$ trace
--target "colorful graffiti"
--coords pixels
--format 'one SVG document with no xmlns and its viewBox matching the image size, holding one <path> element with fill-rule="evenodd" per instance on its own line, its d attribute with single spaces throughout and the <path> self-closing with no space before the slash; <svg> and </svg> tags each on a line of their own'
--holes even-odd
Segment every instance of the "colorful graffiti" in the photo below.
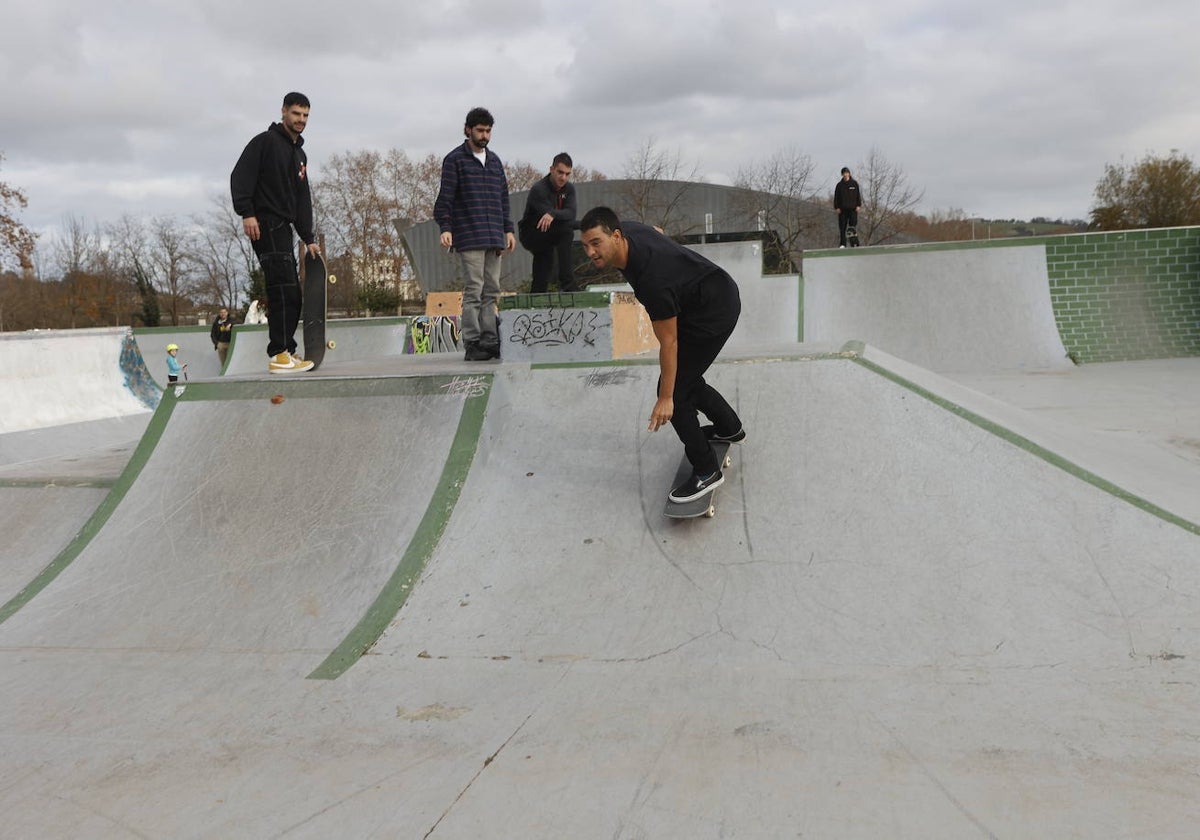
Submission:
<svg viewBox="0 0 1200 840">
<path fill-rule="evenodd" d="M 412 318 L 406 350 L 408 353 L 417 354 L 456 352 L 462 350 L 457 316 L 432 316 L 424 315 Z"/>
<path fill-rule="evenodd" d="M 127 331 L 123 337 L 120 358 L 120 368 L 124 376 L 124 384 L 129 391 L 150 409 L 156 408 L 162 396 L 161 390 L 150 374 L 132 331 Z"/>
</svg>

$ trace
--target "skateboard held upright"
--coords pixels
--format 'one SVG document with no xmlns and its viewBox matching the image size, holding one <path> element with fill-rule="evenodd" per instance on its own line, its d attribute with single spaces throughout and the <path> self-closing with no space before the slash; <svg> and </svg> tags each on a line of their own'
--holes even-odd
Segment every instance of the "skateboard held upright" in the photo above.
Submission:
<svg viewBox="0 0 1200 840">
<path fill-rule="evenodd" d="M 681 519 L 703 517 L 712 518 L 716 512 L 715 499 L 719 486 L 688 502 L 675 502 L 668 499 L 664 508 L 664 515 L 670 518 Z M 712 446 L 722 470 L 728 470 L 732 463 L 729 454 L 730 444 L 726 442 L 714 442 Z M 692 465 L 684 456 L 671 487 L 675 487 L 684 482 L 692 473 Z"/>
<path fill-rule="evenodd" d="M 325 265 L 321 256 L 314 256 L 306 252 L 304 258 L 304 271 L 302 305 L 304 358 L 313 362 L 313 371 L 322 363 L 326 348 L 335 349 L 335 342 L 326 340 L 325 324 L 327 319 L 328 299 L 328 285 L 336 282 L 336 275 L 327 275 Z"/>
</svg>

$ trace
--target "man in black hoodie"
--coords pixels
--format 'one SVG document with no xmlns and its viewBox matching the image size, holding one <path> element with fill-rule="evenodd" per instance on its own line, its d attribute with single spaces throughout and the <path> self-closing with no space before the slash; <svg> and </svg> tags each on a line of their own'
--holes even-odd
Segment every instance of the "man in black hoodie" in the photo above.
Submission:
<svg viewBox="0 0 1200 840">
<path fill-rule="evenodd" d="M 834 195 L 834 206 L 838 216 L 840 243 L 839 247 L 844 249 L 847 245 L 847 227 L 856 230 L 851 244 L 855 246 L 859 245 L 856 231 L 857 225 L 858 212 L 861 208 L 861 197 L 858 183 L 853 178 L 849 169 L 844 166 L 841 171 L 841 179 L 836 185 Z"/>
<path fill-rule="evenodd" d="M 281 119 L 249 142 L 231 173 L 231 190 L 234 210 L 242 217 L 244 231 L 250 240 L 264 272 L 267 298 L 269 373 L 308 371 L 314 364 L 297 356 L 295 334 L 301 314 L 301 292 L 293 243 L 293 226 L 313 257 L 321 254 L 313 232 L 313 213 L 302 134 L 308 120 L 310 105 L 308 97 L 294 91 L 284 96 Z"/>
<path fill-rule="evenodd" d="M 549 174 L 534 184 L 528 194 L 524 215 L 518 225 L 519 237 L 522 245 L 533 254 L 531 293 L 548 292 L 549 282 L 557 264 L 557 279 L 560 292 L 574 291 L 572 253 L 576 213 L 576 195 L 574 185 L 569 182 L 574 164 L 569 154 L 562 152 L 554 157 Z"/>
</svg>

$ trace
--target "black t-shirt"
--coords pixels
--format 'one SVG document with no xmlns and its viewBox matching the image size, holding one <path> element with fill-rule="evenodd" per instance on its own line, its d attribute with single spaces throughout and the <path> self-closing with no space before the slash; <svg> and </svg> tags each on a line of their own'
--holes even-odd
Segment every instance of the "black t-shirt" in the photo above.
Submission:
<svg viewBox="0 0 1200 840">
<path fill-rule="evenodd" d="M 648 225 L 632 222 L 621 222 L 621 230 L 629 245 L 628 260 L 622 272 L 653 322 L 677 317 L 679 335 L 699 337 L 720 335 L 729 332 L 736 323 L 740 310 L 740 298 L 736 284 L 724 270 L 696 252 L 680 245 Z"/>
</svg>

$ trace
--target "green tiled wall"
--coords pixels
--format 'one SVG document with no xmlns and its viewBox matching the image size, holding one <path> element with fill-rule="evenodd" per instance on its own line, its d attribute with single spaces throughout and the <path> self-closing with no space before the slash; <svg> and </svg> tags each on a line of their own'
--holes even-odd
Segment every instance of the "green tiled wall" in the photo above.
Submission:
<svg viewBox="0 0 1200 840">
<path fill-rule="evenodd" d="M 1052 302 L 1061 337 L 1068 352 L 1079 363 L 1200 356 L 1200 227 L 1094 233 L 1040 238 L 1045 244 Z"/>
</svg>

